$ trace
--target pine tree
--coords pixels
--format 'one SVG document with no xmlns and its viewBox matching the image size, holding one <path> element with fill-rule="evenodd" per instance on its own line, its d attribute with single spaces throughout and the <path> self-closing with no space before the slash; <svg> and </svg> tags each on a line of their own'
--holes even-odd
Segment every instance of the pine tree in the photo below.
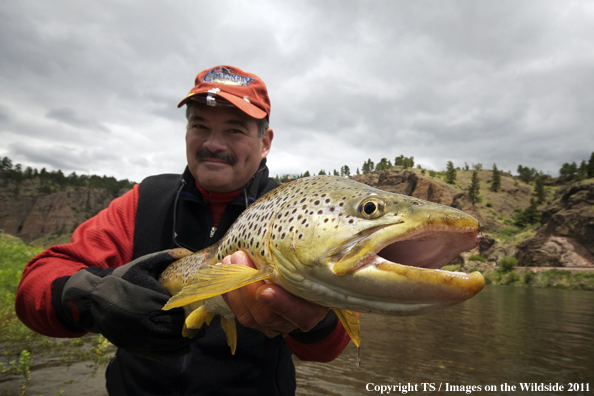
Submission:
<svg viewBox="0 0 594 396">
<path fill-rule="evenodd" d="M 594 152 L 592 152 L 589 162 L 588 161 L 587 172 L 588 178 L 593 178 L 594 176 Z"/>
<path fill-rule="evenodd" d="M 525 221 L 529 224 L 535 224 L 540 218 L 540 213 L 537 208 L 537 202 L 533 197 L 531 200 L 531 204 L 524 212 L 524 217 Z"/>
<path fill-rule="evenodd" d="M 496 192 L 501 188 L 501 173 L 498 169 L 495 163 L 493 166 L 493 171 L 492 180 L 490 188 L 491 191 Z"/>
<path fill-rule="evenodd" d="M 447 165 L 446 178 L 446 182 L 450 184 L 455 184 L 456 180 L 456 169 L 455 169 L 452 161 L 448 161 Z"/>
<path fill-rule="evenodd" d="M 374 167 L 374 162 L 369 159 L 367 160 L 369 161 L 364 162 L 362 169 L 363 174 L 367 174 L 373 172 L 375 168 Z"/>
<path fill-rule="evenodd" d="M 349 169 L 348 165 L 345 165 L 341 167 L 340 176 L 347 177 L 351 176 L 350 175 L 350 167 Z"/>
<path fill-rule="evenodd" d="M 543 183 L 541 177 L 537 177 L 535 180 L 534 195 L 535 193 L 537 203 L 540 204 L 545 201 L 546 197 L 545 196 L 545 192 Z"/>
<path fill-rule="evenodd" d="M 587 168 L 588 166 L 585 160 L 582 160 L 581 162 L 578 170 L 577 181 L 583 180 L 587 178 L 587 172 L 588 172 Z"/>
<path fill-rule="evenodd" d="M 471 185 L 468 190 L 468 194 L 471 200 L 473 205 L 477 202 L 480 202 L 480 181 L 478 176 L 478 172 L 476 169 L 473 173 Z"/>
<path fill-rule="evenodd" d="M 564 180 L 565 181 L 573 181 L 575 177 L 576 177 L 578 172 L 578 168 L 576 163 L 575 161 L 570 164 L 568 163 L 564 163 L 562 167 L 559 171 L 560 175 Z"/>
<path fill-rule="evenodd" d="M 386 158 L 382 158 L 380 162 L 380 163 L 377 164 L 376 169 L 377 170 L 385 170 L 389 169 L 392 165 L 390 161 Z"/>
</svg>

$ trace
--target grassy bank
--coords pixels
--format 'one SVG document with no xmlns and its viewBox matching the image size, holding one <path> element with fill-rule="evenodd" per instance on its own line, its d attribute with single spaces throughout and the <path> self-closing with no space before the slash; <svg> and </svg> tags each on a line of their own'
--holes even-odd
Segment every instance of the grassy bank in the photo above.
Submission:
<svg viewBox="0 0 594 396">
<path fill-rule="evenodd" d="M 98 368 L 105 364 L 110 358 L 109 351 L 113 349 L 109 343 L 101 335 L 88 335 L 82 338 L 74 339 L 58 339 L 46 337 L 32 331 L 22 324 L 15 315 L 14 303 L 17 287 L 26 263 L 34 256 L 42 251 L 42 247 L 32 247 L 27 245 L 19 239 L 6 234 L 0 234 L 0 383 L 8 383 L 18 378 L 20 390 L 16 393 L 6 385 L 0 385 L 0 395 L 25 394 L 31 371 L 36 367 L 61 366 L 67 366 L 83 360 L 90 361 Z"/>
</svg>

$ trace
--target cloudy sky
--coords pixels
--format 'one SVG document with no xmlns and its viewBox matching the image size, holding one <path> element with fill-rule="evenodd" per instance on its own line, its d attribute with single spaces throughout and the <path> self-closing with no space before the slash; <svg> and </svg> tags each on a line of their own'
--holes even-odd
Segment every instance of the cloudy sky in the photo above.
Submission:
<svg viewBox="0 0 594 396">
<path fill-rule="evenodd" d="M 185 165 L 185 112 L 175 106 L 189 92 L 198 71 L 220 64 L 231 64 L 259 75 L 266 82 L 272 102 L 271 127 L 276 131 L 269 162 L 272 174 L 330 171 L 347 164 L 353 172 L 369 158 L 377 163 L 382 157 L 411 156 L 426 169 L 443 170 L 450 159 L 457 166 L 479 163 L 490 169 L 495 162 L 500 169 L 516 171 L 519 163 L 555 175 L 564 162 L 588 160 L 594 149 L 594 3 L 590 1 L 275 1 L 161 1 L 151 0 L 51 1 L 3 0 L 0 5 L 0 154 L 26 166 L 112 176 L 138 181 L 151 174 L 182 171 Z"/>
</svg>

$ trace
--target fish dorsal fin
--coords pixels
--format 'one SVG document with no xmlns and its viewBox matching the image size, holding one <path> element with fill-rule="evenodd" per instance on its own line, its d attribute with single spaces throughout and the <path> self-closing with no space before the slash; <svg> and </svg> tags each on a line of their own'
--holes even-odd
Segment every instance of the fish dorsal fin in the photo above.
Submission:
<svg viewBox="0 0 594 396">
<path fill-rule="evenodd" d="M 181 291 L 171 298 L 163 308 L 165 310 L 183 306 L 199 300 L 205 300 L 209 298 L 229 292 L 255 282 L 271 278 L 274 274 L 274 268 L 270 267 L 265 267 L 260 270 L 241 265 L 233 264 L 218 264 L 198 271 L 190 276 L 195 282 L 184 287 Z"/>
<path fill-rule="evenodd" d="M 360 345 L 360 324 L 358 314 L 357 312 L 332 308 L 341 322 L 344 328 L 351 339 L 358 348 Z"/>
</svg>

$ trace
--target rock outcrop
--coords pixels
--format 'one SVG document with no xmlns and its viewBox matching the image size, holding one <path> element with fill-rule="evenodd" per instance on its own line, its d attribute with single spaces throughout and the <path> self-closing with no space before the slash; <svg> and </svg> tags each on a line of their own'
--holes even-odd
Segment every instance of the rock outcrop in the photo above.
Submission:
<svg viewBox="0 0 594 396">
<path fill-rule="evenodd" d="M 575 183 L 559 190 L 557 195 L 561 198 L 556 199 L 543 210 L 541 218 L 541 226 L 535 236 L 517 245 L 518 251 L 516 255 L 519 261 L 519 265 L 526 266 L 557 267 L 594 267 L 594 182 L 585 183 Z"/>
</svg>

